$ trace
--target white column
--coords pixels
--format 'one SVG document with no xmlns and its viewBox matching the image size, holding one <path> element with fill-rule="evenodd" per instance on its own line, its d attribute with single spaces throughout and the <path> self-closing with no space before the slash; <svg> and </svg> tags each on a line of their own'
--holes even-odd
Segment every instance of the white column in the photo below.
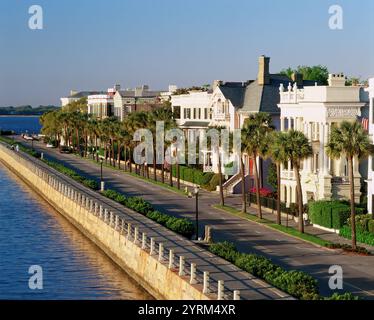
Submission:
<svg viewBox="0 0 374 320">
<path fill-rule="evenodd" d="M 282 117 L 280 119 L 280 131 L 285 131 L 285 119 L 286 118 Z"/>
<path fill-rule="evenodd" d="M 289 117 L 287 118 L 288 122 L 287 130 L 290 130 L 291 128 L 291 117 Z"/>
<path fill-rule="evenodd" d="M 308 122 L 307 125 L 308 134 L 307 135 L 310 142 L 312 142 L 312 123 L 310 122 Z M 308 164 L 307 163 L 308 171 L 311 172 L 312 170 L 312 156 L 308 158 L 307 162 Z"/>
<path fill-rule="evenodd" d="M 324 174 L 329 174 L 330 170 L 330 160 L 328 155 L 327 155 L 325 147 L 326 147 L 327 143 L 328 145 L 330 127 L 329 123 L 326 123 L 324 127 L 324 163 L 323 167 L 324 171 Z"/>
<path fill-rule="evenodd" d="M 325 123 L 320 123 L 319 137 L 320 145 L 320 152 L 319 161 L 319 170 L 321 174 L 324 174 L 326 171 L 324 165 L 325 162 L 324 161 L 326 155 L 325 146 L 325 133 L 326 127 Z"/>
</svg>

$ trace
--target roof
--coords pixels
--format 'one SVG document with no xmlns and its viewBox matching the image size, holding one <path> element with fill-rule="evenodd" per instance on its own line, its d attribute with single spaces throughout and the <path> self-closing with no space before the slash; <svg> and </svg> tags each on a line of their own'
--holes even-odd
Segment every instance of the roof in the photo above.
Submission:
<svg viewBox="0 0 374 320">
<path fill-rule="evenodd" d="M 145 98 L 150 97 L 148 98 L 160 96 L 161 91 L 144 91 L 139 95 L 135 96 L 135 91 L 133 90 L 121 90 L 117 92 L 122 96 L 120 97 L 130 97 L 128 98 L 141 97 Z"/>
<path fill-rule="evenodd" d="M 233 106 L 240 112 L 250 113 L 253 112 L 266 112 L 274 114 L 281 113 L 277 106 L 280 101 L 279 87 L 282 82 L 286 88 L 292 80 L 286 76 L 275 74 L 270 74 L 270 84 L 264 85 L 259 85 L 257 80 L 243 83 L 239 82 L 227 82 L 220 85 L 219 87 L 225 98 L 230 100 Z M 303 86 L 310 86 L 316 83 L 313 81 L 303 80 Z"/>
<path fill-rule="evenodd" d="M 79 92 L 78 92 L 74 94 L 69 96 L 68 98 L 75 98 L 80 99 L 78 98 L 88 97 L 90 95 L 102 94 L 104 92 L 100 91 L 81 91 Z"/>
</svg>

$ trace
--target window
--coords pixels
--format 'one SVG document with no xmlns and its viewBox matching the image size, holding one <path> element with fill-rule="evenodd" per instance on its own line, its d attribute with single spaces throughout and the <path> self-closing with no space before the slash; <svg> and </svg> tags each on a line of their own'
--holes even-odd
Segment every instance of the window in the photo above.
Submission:
<svg viewBox="0 0 374 320">
<path fill-rule="evenodd" d="M 198 110 L 197 108 L 198 114 L 197 118 L 200 119 L 201 119 L 201 110 L 199 107 Z"/>
<path fill-rule="evenodd" d="M 204 119 L 208 119 L 208 109 L 206 108 L 204 108 Z"/>
<path fill-rule="evenodd" d="M 195 107 L 193 110 L 193 119 L 196 119 L 197 117 L 197 110 Z"/>
<path fill-rule="evenodd" d="M 174 119 L 180 119 L 181 115 L 181 107 L 179 106 L 174 106 L 173 111 L 173 115 Z"/>
</svg>

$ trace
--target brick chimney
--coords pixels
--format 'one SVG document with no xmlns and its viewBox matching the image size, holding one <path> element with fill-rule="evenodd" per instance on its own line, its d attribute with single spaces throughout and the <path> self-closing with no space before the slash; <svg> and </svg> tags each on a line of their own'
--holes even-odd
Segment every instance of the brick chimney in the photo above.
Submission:
<svg viewBox="0 0 374 320">
<path fill-rule="evenodd" d="M 270 74 L 269 69 L 270 61 L 270 57 L 267 57 L 263 55 L 259 57 L 259 63 L 258 80 L 258 84 L 261 85 L 265 85 L 270 84 Z"/>
</svg>

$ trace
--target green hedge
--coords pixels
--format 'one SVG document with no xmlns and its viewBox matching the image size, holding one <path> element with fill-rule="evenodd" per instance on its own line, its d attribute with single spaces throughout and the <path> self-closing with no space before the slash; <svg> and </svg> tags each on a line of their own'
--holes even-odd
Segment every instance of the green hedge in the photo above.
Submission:
<svg viewBox="0 0 374 320">
<path fill-rule="evenodd" d="M 339 294 L 334 294 L 330 297 L 323 297 L 319 295 L 319 292 L 317 280 L 304 272 L 295 270 L 287 271 L 271 262 L 271 260 L 259 255 L 241 253 L 236 249 L 235 245 L 229 242 L 221 242 L 210 245 L 209 250 L 214 254 L 219 256 L 232 263 L 243 270 L 250 273 L 255 276 L 264 280 L 270 284 L 299 299 L 306 300 L 357 300 L 358 298 L 349 293 Z"/>
<path fill-rule="evenodd" d="M 190 239 L 194 233 L 194 227 L 193 223 L 188 220 L 184 218 L 178 218 L 156 211 L 150 203 L 139 197 L 127 197 L 122 194 L 118 192 L 113 190 L 108 189 L 103 192 L 103 195 L 137 212 L 142 214 L 173 231 L 182 235 Z"/>
<path fill-rule="evenodd" d="M 179 167 L 180 175 L 180 179 L 183 180 L 187 181 L 203 186 L 208 185 L 214 175 L 214 173 L 208 172 L 204 172 L 200 170 L 180 165 Z M 176 177 L 176 166 L 173 166 L 172 171 L 173 176 Z"/>
<path fill-rule="evenodd" d="M 312 223 L 317 224 L 326 228 L 339 229 L 345 225 L 351 214 L 351 210 L 349 205 L 347 202 L 335 201 L 326 201 L 321 201 L 309 202 L 309 216 Z M 356 208 L 356 214 L 359 215 L 364 213 L 364 208 Z"/>
<path fill-rule="evenodd" d="M 91 189 L 95 190 L 99 189 L 99 184 L 94 180 L 85 178 L 72 169 L 68 168 L 61 164 L 56 162 L 44 159 L 43 158 L 43 162 L 44 162 L 53 168 L 62 173 L 70 177 L 76 181 L 81 183 L 87 187 L 91 188 Z"/>
<path fill-rule="evenodd" d="M 357 229 L 356 232 L 356 239 L 358 242 L 374 246 L 374 233 L 371 233 L 367 231 L 361 231 Z M 347 239 L 351 239 L 351 227 L 349 226 L 345 226 L 341 228 L 339 233 L 340 235 L 341 236 Z"/>
<path fill-rule="evenodd" d="M 238 252 L 236 248 L 232 243 L 226 242 L 222 242 L 220 243 L 212 244 L 209 249 L 213 253 L 231 262 L 243 270 L 248 272 L 257 277 L 262 279 L 278 288 L 299 299 L 310 299 L 318 296 L 318 285 L 315 279 L 301 271 L 287 271 L 274 264 L 268 258 L 254 254 L 246 254 Z"/>
</svg>

